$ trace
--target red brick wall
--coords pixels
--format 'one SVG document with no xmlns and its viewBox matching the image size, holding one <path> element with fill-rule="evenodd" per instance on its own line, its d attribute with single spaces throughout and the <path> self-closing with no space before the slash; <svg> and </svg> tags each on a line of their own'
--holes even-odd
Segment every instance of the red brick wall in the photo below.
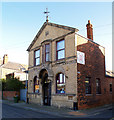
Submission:
<svg viewBox="0 0 114 120">
<path fill-rule="evenodd" d="M 77 50 L 85 53 L 85 65 L 79 64 L 78 62 L 77 69 L 79 73 L 78 74 L 78 104 L 78 108 L 80 109 L 89 108 L 97 106 L 106 104 L 111 103 L 111 94 L 109 94 L 109 90 L 108 85 L 109 87 L 107 80 L 105 76 L 105 56 L 104 56 L 99 48 L 99 45 L 96 44 L 90 41 L 87 41 L 89 42 L 78 46 L 77 45 Z M 91 86 L 92 90 L 91 95 L 86 95 L 85 92 L 85 79 L 86 77 L 90 77 L 91 82 Z M 99 78 L 101 82 L 101 94 L 97 95 L 96 92 L 96 78 Z"/>
<path fill-rule="evenodd" d="M 113 96 L 114 92 L 114 90 L 113 92 L 114 89 L 111 90 L 113 91 L 111 93 L 110 90 L 110 83 L 112 83 L 112 88 L 113 88 L 114 88 L 114 85 L 112 82 L 113 80 L 114 82 L 114 78 L 112 77 L 106 77 L 106 80 L 107 84 L 106 85 L 107 91 L 109 95 L 110 96 L 108 96 L 111 103 L 111 100 L 113 104 L 114 102 L 114 94 Z"/>
<path fill-rule="evenodd" d="M 3 91 L 3 99 L 12 100 L 13 100 L 13 98 L 15 95 L 16 94 L 19 96 L 20 95 L 18 91 Z"/>
</svg>

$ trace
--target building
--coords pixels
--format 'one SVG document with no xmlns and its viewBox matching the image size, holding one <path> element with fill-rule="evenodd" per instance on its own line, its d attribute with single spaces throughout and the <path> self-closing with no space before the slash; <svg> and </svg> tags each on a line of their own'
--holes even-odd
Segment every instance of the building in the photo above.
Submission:
<svg viewBox="0 0 114 120">
<path fill-rule="evenodd" d="M 106 86 L 107 82 L 105 76 L 105 48 L 98 44 L 93 41 L 93 29 L 89 19 L 87 26 L 86 24 L 87 30 L 87 38 L 84 37 L 78 34 L 78 29 L 71 27 L 56 24 L 46 21 L 41 28 L 30 45 L 27 50 L 29 54 L 29 69 L 28 90 L 28 94 L 29 102 L 44 105 L 51 105 L 60 107 L 64 107 L 80 109 L 92 107 L 100 105 L 107 104 L 111 103 L 111 97 L 110 100 L 104 98 L 112 96 L 108 91 Z"/>
<path fill-rule="evenodd" d="M 13 62 L 9 62 L 8 60 L 8 56 L 6 53 L 3 58 L 3 62 L 1 59 L 0 72 L 0 79 L 5 79 L 11 76 L 18 78 L 19 78 L 20 81 L 24 81 L 28 80 L 28 73 L 27 75 L 26 70 L 28 70 L 28 66 L 23 64 Z"/>
</svg>

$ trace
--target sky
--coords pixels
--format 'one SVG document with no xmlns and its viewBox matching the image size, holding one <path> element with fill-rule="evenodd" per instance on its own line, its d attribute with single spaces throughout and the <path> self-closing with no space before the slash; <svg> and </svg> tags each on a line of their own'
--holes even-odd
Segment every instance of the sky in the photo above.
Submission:
<svg viewBox="0 0 114 120">
<path fill-rule="evenodd" d="M 1 6 L 2 14 L 2 21 L 1 25 L 2 27 L 2 32 L 0 44 L 0 56 L 2 59 L 4 54 L 8 54 L 9 60 L 10 61 L 24 64 L 28 64 L 28 52 L 26 51 L 30 44 L 41 27 L 46 20 L 46 15 L 43 13 L 47 7 L 50 13 L 49 16 L 49 22 L 50 22 L 62 25 L 70 26 L 79 29 L 79 34 L 85 37 L 87 37 L 86 25 L 89 19 L 93 25 L 93 38 L 95 42 L 105 47 L 106 63 L 106 69 L 108 70 L 112 70 L 112 23 L 112 11 L 112 2 L 2 2 L 2 8 Z"/>
</svg>

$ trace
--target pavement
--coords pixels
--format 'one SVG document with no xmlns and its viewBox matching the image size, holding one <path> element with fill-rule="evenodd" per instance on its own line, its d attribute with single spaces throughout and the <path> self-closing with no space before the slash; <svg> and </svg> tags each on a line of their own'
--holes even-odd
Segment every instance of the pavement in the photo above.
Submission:
<svg viewBox="0 0 114 120">
<path fill-rule="evenodd" d="M 24 102 L 20 101 L 17 103 L 12 102 L 14 101 L 5 100 L 0 101 L 5 104 L 11 105 L 12 106 L 21 108 L 34 111 L 42 113 L 46 113 L 51 115 L 51 114 L 60 116 L 65 117 L 77 117 L 81 118 L 80 117 L 82 118 L 87 117 L 98 114 L 98 113 L 103 111 L 106 110 L 112 110 L 112 104 L 108 105 L 106 105 L 94 108 L 82 110 L 76 110 L 76 111 L 66 108 L 60 108 L 53 106 L 44 106 L 36 104 L 32 104 L 30 103 L 28 104 Z"/>
</svg>

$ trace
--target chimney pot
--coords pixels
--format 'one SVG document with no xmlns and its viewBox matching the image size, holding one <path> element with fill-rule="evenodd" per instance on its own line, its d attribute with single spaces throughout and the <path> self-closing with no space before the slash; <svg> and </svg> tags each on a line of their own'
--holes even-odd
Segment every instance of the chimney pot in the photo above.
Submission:
<svg viewBox="0 0 114 120">
<path fill-rule="evenodd" d="M 5 54 L 3 58 L 3 64 L 6 64 L 8 61 L 8 54 Z"/>
<path fill-rule="evenodd" d="M 93 39 L 93 31 L 92 24 L 90 24 L 90 20 L 88 20 L 88 24 L 86 25 L 87 29 L 87 38 L 91 39 L 92 41 Z"/>
</svg>

